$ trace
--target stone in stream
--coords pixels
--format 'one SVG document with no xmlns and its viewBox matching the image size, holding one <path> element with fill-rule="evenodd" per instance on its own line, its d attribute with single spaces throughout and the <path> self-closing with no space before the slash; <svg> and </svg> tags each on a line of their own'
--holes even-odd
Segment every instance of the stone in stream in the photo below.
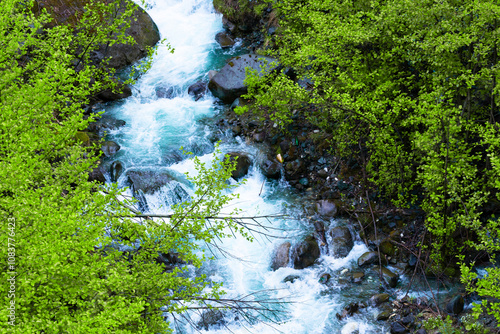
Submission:
<svg viewBox="0 0 500 334">
<path fill-rule="evenodd" d="M 357 303 L 351 303 L 345 306 L 340 314 L 338 312 L 336 315 L 337 319 L 341 320 L 347 317 L 347 316 L 351 316 L 358 311 L 359 307 L 359 304 Z"/>
<path fill-rule="evenodd" d="M 264 175 L 265 176 L 272 179 L 279 179 L 281 172 L 281 165 L 276 159 L 266 158 L 260 165 L 261 170 Z"/>
<path fill-rule="evenodd" d="M 358 284 L 362 283 L 363 280 L 365 276 L 365 273 L 363 272 L 353 272 L 351 278 L 352 276 L 352 282 Z"/>
<path fill-rule="evenodd" d="M 400 276 L 394 273 L 390 270 L 388 268 L 382 267 L 381 269 L 383 278 L 391 288 L 395 288 L 397 285 Z M 373 269 L 377 274 L 378 276 L 379 274 L 379 266 L 374 266 Z"/>
<path fill-rule="evenodd" d="M 293 267 L 296 269 L 303 269 L 313 265 L 315 261 L 319 258 L 320 252 L 318 244 L 314 237 L 310 236 L 303 241 L 294 246 L 292 250 L 292 255 Z"/>
<path fill-rule="evenodd" d="M 111 164 L 110 169 L 111 182 L 116 182 L 121 175 L 123 171 L 123 167 L 121 162 L 119 161 L 115 161 Z"/>
<path fill-rule="evenodd" d="M 318 281 L 319 283 L 324 284 L 328 283 L 329 279 L 330 281 L 331 275 L 329 273 L 325 273 L 321 275 Z"/>
<path fill-rule="evenodd" d="M 173 176 L 169 171 L 157 170 L 128 170 L 126 173 L 133 195 L 139 200 L 139 205 L 140 211 L 147 211 L 148 208 L 145 196 L 147 194 L 153 194 L 161 188 L 167 186 L 167 193 L 165 196 L 165 203 L 169 205 L 175 204 L 184 201 L 190 197 L 181 185 Z"/>
<path fill-rule="evenodd" d="M 447 312 L 450 314 L 457 315 L 463 311 L 464 307 L 464 300 L 462 296 L 460 295 L 456 295 L 458 296 L 453 297 L 448 303 L 446 307 Z"/>
<path fill-rule="evenodd" d="M 236 180 L 237 180 L 245 176 L 248 172 L 249 168 L 251 165 L 251 161 L 249 157 L 245 153 L 237 152 L 231 152 L 227 154 L 229 157 L 230 161 L 232 161 L 236 160 L 236 168 L 232 173 L 232 177 Z"/>
<path fill-rule="evenodd" d="M 377 252 L 366 252 L 359 257 L 357 262 L 360 267 L 366 266 L 372 264 L 379 263 L 379 256 Z M 382 265 L 386 265 L 388 263 L 387 262 L 384 256 L 381 256 L 380 259 L 382 263 Z"/>
<path fill-rule="evenodd" d="M 291 246 L 290 242 L 285 242 L 279 246 L 276 250 L 273 257 L 271 265 L 271 269 L 274 271 L 278 269 L 283 267 L 287 267 L 289 263 L 289 253 Z"/>
<path fill-rule="evenodd" d="M 207 86 L 205 82 L 201 81 L 199 81 L 189 86 L 188 90 L 188 94 L 194 97 L 196 101 L 203 97 L 207 90 Z"/>
<path fill-rule="evenodd" d="M 173 97 L 174 95 L 174 91 L 173 87 L 169 87 L 159 86 L 157 87 L 155 87 L 155 93 L 158 98 L 165 98 L 169 99 Z"/>
<path fill-rule="evenodd" d="M 106 157 L 109 157 L 115 155 L 120 149 L 120 147 L 116 142 L 112 141 L 107 141 L 102 144 L 101 149 Z"/>
<path fill-rule="evenodd" d="M 208 87 L 216 98 L 217 97 L 227 104 L 232 103 L 234 100 L 247 92 L 247 88 L 244 84 L 244 80 L 246 76 L 245 68 L 250 68 L 257 71 L 261 76 L 269 72 L 276 67 L 270 64 L 276 60 L 274 58 L 266 57 L 253 54 L 245 54 L 247 55 L 238 56 L 230 59 L 226 65 L 210 80 Z"/>
<path fill-rule="evenodd" d="M 383 294 L 377 294 L 373 296 L 370 298 L 370 302 L 374 307 L 377 306 L 378 306 L 388 301 L 389 299 L 389 294 L 385 293 L 381 293 Z"/>
<path fill-rule="evenodd" d="M 354 244 L 350 230 L 344 226 L 337 226 L 330 230 L 329 234 L 331 238 L 331 245 L 329 246 L 330 254 L 335 257 L 346 257 L 352 249 Z"/>
<path fill-rule="evenodd" d="M 224 32 L 220 32 L 216 34 L 215 39 L 219 44 L 221 47 L 222 48 L 228 48 L 232 47 L 235 43 L 235 42 L 231 36 L 228 33 Z"/>
</svg>

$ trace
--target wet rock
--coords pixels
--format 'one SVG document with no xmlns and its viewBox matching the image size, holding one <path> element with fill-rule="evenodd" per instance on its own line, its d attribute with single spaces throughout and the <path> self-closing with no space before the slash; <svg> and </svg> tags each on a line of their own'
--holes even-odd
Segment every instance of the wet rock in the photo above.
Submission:
<svg viewBox="0 0 500 334">
<path fill-rule="evenodd" d="M 220 32 L 216 34 L 215 39 L 219 45 L 223 48 L 228 48 L 232 47 L 235 43 L 235 42 L 231 36 L 225 32 Z"/>
<path fill-rule="evenodd" d="M 337 226 L 330 230 L 329 234 L 331 238 L 331 244 L 329 248 L 330 252 L 330 255 L 337 257 L 346 257 L 354 246 L 354 244 L 351 233 L 347 227 L 343 226 Z"/>
<path fill-rule="evenodd" d="M 336 216 L 337 212 L 337 208 L 335 204 L 332 200 L 321 200 L 316 202 L 316 209 L 319 215 L 330 218 Z"/>
<path fill-rule="evenodd" d="M 386 320 L 391 316 L 392 312 L 389 310 L 383 310 L 377 314 L 376 319 L 378 321 L 382 320 Z"/>
<path fill-rule="evenodd" d="M 365 276 L 365 273 L 363 272 L 353 272 L 351 278 L 352 276 L 352 279 L 353 283 L 360 284 L 363 280 Z"/>
<path fill-rule="evenodd" d="M 427 334 L 427 331 L 424 329 L 422 328 L 418 330 L 414 333 L 417 334 Z"/>
<path fill-rule="evenodd" d="M 394 322 L 390 324 L 392 325 L 391 326 L 390 333 L 393 334 L 401 334 L 408 333 L 407 329 L 402 325 L 398 322 Z"/>
<path fill-rule="evenodd" d="M 108 67 L 119 69 L 127 66 L 146 56 L 148 47 L 153 47 L 160 39 L 160 35 L 157 26 L 149 15 L 142 8 L 137 7 L 131 18 L 127 21 L 130 25 L 125 31 L 125 36 L 130 36 L 135 40 L 134 44 L 130 43 L 124 44 L 120 43 L 116 43 L 112 45 L 103 45 L 96 51 L 92 52 L 93 58 L 98 61 L 110 56 Z M 130 1 L 123 0 L 117 13 L 122 13 Z"/>
<path fill-rule="evenodd" d="M 296 269 L 303 269 L 310 266 L 314 264 L 315 261 L 319 258 L 320 254 L 319 247 L 314 237 L 310 236 L 306 238 L 306 239 L 295 246 L 292 251 L 292 255 L 293 267 Z"/>
<path fill-rule="evenodd" d="M 296 280 L 300 278 L 300 276 L 296 275 L 290 275 L 286 277 L 283 281 L 284 283 L 291 282 L 289 283 L 294 283 Z"/>
<path fill-rule="evenodd" d="M 89 131 L 93 133 L 98 133 L 102 131 L 111 130 L 115 130 L 127 124 L 126 123 L 125 121 L 109 117 L 104 117 L 88 125 L 88 131 Z"/>
<path fill-rule="evenodd" d="M 281 164 L 275 159 L 270 159 L 268 158 L 263 161 L 260 165 L 262 172 L 266 177 L 274 179 L 279 179 L 280 175 L 281 168 Z"/>
<path fill-rule="evenodd" d="M 391 288 L 395 288 L 397 285 L 399 279 L 399 275 L 398 275 L 394 273 L 390 270 L 388 268 L 382 267 L 381 269 L 383 278 Z M 378 274 L 379 272 L 379 268 L 381 267 L 375 266 L 373 268 L 377 273 Z"/>
<path fill-rule="evenodd" d="M 279 246 L 276 250 L 272 260 L 271 267 L 273 271 L 279 269 L 277 268 L 287 267 L 289 263 L 289 254 L 291 246 L 290 242 L 285 242 Z"/>
<path fill-rule="evenodd" d="M 224 315 L 222 311 L 218 310 L 208 310 L 201 314 L 201 319 L 197 324 L 197 328 L 200 329 L 208 330 L 210 328 L 208 327 L 217 326 L 224 324 Z"/>
<path fill-rule="evenodd" d="M 447 312 L 450 314 L 458 315 L 459 314 L 463 311 L 464 307 L 464 300 L 462 296 L 460 295 L 456 295 L 458 296 L 453 297 L 448 303 L 446 307 Z"/>
<path fill-rule="evenodd" d="M 370 265 L 370 264 L 379 263 L 379 256 L 377 252 L 366 252 L 359 257 L 357 263 L 358 261 L 358 266 L 362 267 Z M 381 260 L 383 265 L 385 265 L 388 263 L 385 259 L 385 257 L 381 256 Z"/>
<path fill-rule="evenodd" d="M 231 152 L 226 155 L 228 155 L 230 160 L 232 161 L 236 160 L 236 168 L 232 173 L 232 177 L 236 180 L 237 180 L 245 176 L 248 172 L 249 168 L 251 165 L 251 161 L 249 157 L 245 153 L 237 152 Z"/>
<path fill-rule="evenodd" d="M 124 85 L 120 83 L 118 83 L 118 88 L 117 86 L 116 90 L 111 89 L 107 89 L 97 94 L 97 97 L 105 102 L 114 101 L 125 98 L 129 97 L 132 95 L 132 91 L 130 86 L 128 85 Z"/>
<path fill-rule="evenodd" d="M 276 59 L 260 56 L 253 54 L 246 54 L 246 55 L 234 57 L 210 80 L 208 87 L 214 96 L 219 98 L 225 103 L 231 103 L 238 97 L 247 92 L 247 88 L 244 84 L 245 74 L 245 68 L 248 67 L 258 71 L 260 75 L 261 75 L 272 70 L 270 63 Z M 266 66 L 266 60 L 268 63 Z"/>
<path fill-rule="evenodd" d="M 208 73 L 208 77 L 210 81 L 218 72 L 214 70 L 210 70 Z"/>
<path fill-rule="evenodd" d="M 340 314 L 338 313 L 337 312 L 336 316 L 340 321 L 348 316 L 351 316 L 358 311 L 359 307 L 359 304 L 357 303 L 351 303 L 346 306 L 345 306 Z"/>
<path fill-rule="evenodd" d="M 188 90 L 188 94 L 194 97 L 196 101 L 203 97 L 207 90 L 207 84 L 201 81 L 199 81 L 189 86 Z"/>
<path fill-rule="evenodd" d="M 373 296 L 370 298 L 370 302 L 374 307 L 377 306 L 378 306 L 388 301 L 389 300 L 389 296 L 387 293 L 383 293 L 381 294 L 377 294 Z"/>
<path fill-rule="evenodd" d="M 319 283 L 324 284 L 328 283 L 329 279 L 330 281 L 331 275 L 327 273 L 325 273 L 321 275 L 319 279 Z"/>
<path fill-rule="evenodd" d="M 101 149 L 106 157 L 110 157 L 116 154 L 120 149 L 120 147 L 116 142 L 112 141 L 107 141 L 102 144 Z"/>
<path fill-rule="evenodd" d="M 381 253 L 390 256 L 394 256 L 395 252 L 395 248 L 393 244 L 388 240 L 384 240 L 384 241 L 380 243 L 379 248 Z"/>
<path fill-rule="evenodd" d="M 106 182 L 104 166 L 100 165 L 99 166 L 95 168 L 91 171 L 89 173 L 88 179 L 90 182 L 95 181 L 99 183 L 103 184 Z"/>
<path fill-rule="evenodd" d="M 151 170 L 128 170 L 127 173 L 128 180 L 131 185 L 131 188 L 134 193 L 140 191 L 146 194 L 152 194 L 173 180 L 173 179 L 170 173 L 165 171 Z"/>
<path fill-rule="evenodd" d="M 159 98 L 165 98 L 169 99 L 173 97 L 174 93 L 174 91 L 173 87 L 165 87 L 159 86 L 161 87 L 156 87 L 155 90 L 156 96 Z"/>
<path fill-rule="evenodd" d="M 123 171 L 123 167 L 121 162 L 119 161 L 115 161 L 111 164 L 110 169 L 111 182 L 116 182 L 121 175 Z"/>
</svg>

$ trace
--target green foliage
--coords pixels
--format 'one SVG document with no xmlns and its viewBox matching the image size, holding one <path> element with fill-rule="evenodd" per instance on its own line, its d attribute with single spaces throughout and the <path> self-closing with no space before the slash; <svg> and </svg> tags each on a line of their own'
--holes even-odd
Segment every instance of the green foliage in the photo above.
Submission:
<svg viewBox="0 0 500 334">
<path fill-rule="evenodd" d="M 202 277 L 190 278 L 183 266 L 168 270 L 156 261 L 160 253 L 177 253 L 181 259 L 199 267 L 204 259 L 199 257 L 200 247 L 228 234 L 228 229 L 241 230 L 230 218 L 219 220 L 203 218 L 216 216 L 221 207 L 233 197 L 225 192 L 232 187 L 227 183 L 234 165 L 227 159 L 215 159 L 210 167 L 194 159 L 200 174 L 191 180 L 196 189 L 193 200 L 174 206 L 172 218 L 166 222 L 122 218 L 133 216 L 127 201 L 120 201 L 120 191 L 114 186 L 104 188 L 88 181 L 88 172 L 98 163 L 97 147 L 84 147 L 75 139 L 94 117 L 84 118 L 83 111 L 89 97 L 110 85 L 110 73 L 103 64 L 93 64 L 87 52 L 102 43 L 128 42 L 123 34 L 130 10 L 119 16 L 114 15 L 119 2 L 91 2 L 74 25 L 50 25 L 50 15 L 43 12 L 34 15 L 30 10 L 32 2 L 5 0 L 0 2 L 0 145 L 0 216 L 2 220 L 0 266 L 0 331 L 20 333 L 163 333 L 172 331 L 163 313 L 177 313 L 198 305 L 206 298 L 217 299 L 222 293 L 219 284 L 210 284 Z"/>
<path fill-rule="evenodd" d="M 442 333 L 443 334 L 460 334 L 461 332 L 453 326 L 452 320 L 450 316 L 447 316 L 444 320 L 440 317 L 433 317 L 423 321 L 423 326 L 426 330 L 430 330 L 435 329 Z"/>
<path fill-rule="evenodd" d="M 281 35 L 276 49 L 268 54 L 279 58 L 282 67 L 293 69 L 293 76 L 271 74 L 263 78 L 252 75 L 247 80 L 250 97 L 255 98 L 256 105 L 252 110 L 260 110 L 284 127 L 291 121 L 295 109 L 311 120 L 321 114 L 323 131 L 332 134 L 334 147 L 338 155 L 352 156 L 352 147 L 366 146 L 369 153 L 367 168 L 370 179 L 398 206 L 419 205 L 426 213 L 426 226 L 432 234 L 433 259 L 436 267 L 441 267 L 456 255 L 463 243 L 459 235 L 469 233 L 471 241 L 467 246 L 494 253 L 500 246 L 497 219 L 488 219 L 487 204 L 496 203 L 500 182 L 499 90 L 498 42 L 500 6 L 497 1 L 487 0 L 470 1 L 456 0 L 435 1 L 425 0 L 361 1 L 281 0 L 272 5 L 278 12 Z M 310 92 L 296 84 L 298 78 L 314 83 Z M 482 280 L 490 287 L 497 283 L 492 273 Z M 496 295 L 491 288 L 484 294 Z M 490 311 L 500 313 L 492 307 Z"/>
</svg>

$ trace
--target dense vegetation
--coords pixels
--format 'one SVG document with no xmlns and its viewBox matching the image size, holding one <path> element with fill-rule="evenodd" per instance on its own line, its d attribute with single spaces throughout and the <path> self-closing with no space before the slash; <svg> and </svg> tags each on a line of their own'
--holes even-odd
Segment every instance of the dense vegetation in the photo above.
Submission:
<svg viewBox="0 0 500 334">
<path fill-rule="evenodd" d="M 497 1 L 430 0 L 352 1 L 330 0 L 280 0 L 271 2 L 278 15 L 280 27 L 275 48 L 267 53 L 278 58 L 285 71 L 260 78 L 256 75 L 248 76 L 249 95 L 256 100 L 253 107 L 240 107 L 239 112 L 251 111 L 263 113 L 284 129 L 298 113 L 332 136 L 331 147 L 338 156 L 351 157 L 367 152 L 365 167 L 372 183 L 377 186 L 379 194 L 401 207 L 418 206 L 426 212 L 425 225 L 432 238 L 428 245 L 432 249 L 434 269 L 442 270 L 448 261 L 458 261 L 464 251 L 475 249 L 487 252 L 494 263 L 496 253 L 500 251 L 499 194 L 500 184 L 499 79 L 498 45 L 500 41 L 500 6 Z M 498 266 L 471 288 L 482 296 L 499 297 L 500 271 Z M 462 263 L 462 281 L 470 283 L 475 275 L 469 269 L 470 263 Z M 488 311 L 500 321 L 500 304 L 483 302 Z"/>
<path fill-rule="evenodd" d="M 65 24 L 52 24 L 52 18 L 42 10 L 33 10 L 33 1 L 3 0 L 0 4 L 0 142 L 0 216 L 3 222 L 0 237 L 0 306 L 0 332 L 31 333 L 164 333 L 172 329 L 166 317 L 192 308 L 206 308 L 206 298 L 217 299 L 222 293 L 219 284 L 210 284 L 201 277 L 193 278 L 184 273 L 186 268 L 179 266 L 166 267 L 169 258 L 176 257 L 178 262 L 190 263 L 199 268 L 203 260 L 200 247 L 224 236 L 223 226 L 239 230 L 231 219 L 207 222 L 204 217 L 214 217 L 231 196 L 225 195 L 233 163 L 216 159 L 210 167 L 195 160 L 200 175 L 190 180 L 196 190 L 192 201 L 175 206 L 170 220 L 164 223 L 147 220 L 128 219 L 136 214 L 125 200 L 119 200 L 119 191 L 113 187 L 106 188 L 88 180 L 89 171 L 97 164 L 99 148 L 80 142 L 81 132 L 96 115 L 84 116 L 85 107 L 93 94 L 113 85 L 112 74 L 103 62 L 95 63 L 88 53 L 103 43 L 133 42 L 123 34 L 135 5 L 130 2 L 126 10 L 117 15 L 121 1 L 88 1 L 84 10 L 74 12 L 76 16 Z"/>
</svg>

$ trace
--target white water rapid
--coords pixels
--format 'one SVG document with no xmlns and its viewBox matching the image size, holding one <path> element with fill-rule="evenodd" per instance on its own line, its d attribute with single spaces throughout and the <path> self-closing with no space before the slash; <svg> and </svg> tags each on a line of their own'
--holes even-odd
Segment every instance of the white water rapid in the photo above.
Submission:
<svg viewBox="0 0 500 334">
<path fill-rule="evenodd" d="M 176 49 L 173 54 L 161 45 L 150 70 L 140 78 L 133 88 L 133 95 L 125 100 L 106 107 L 106 115 L 126 121 L 126 125 L 120 129 L 109 132 L 107 138 L 118 143 L 122 149 L 111 159 L 121 161 L 125 171 L 117 182 L 123 186 L 127 183 L 124 176 L 127 170 L 133 169 L 166 170 L 179 175 L 187 172 L 196 173 L 192 161 L 179 158 L 179 147 L 183 146 L 199 155 L 202 160 L 209 160 L 214 147 L 210 140 L 212 135 L 205 124 L 219 113 L 220 107 L 210 93 L 196 102 L 187 92 L 188 86 L 202 79 L 207 80 L 207 71 L 221 68 L 227 59 L 241 50 L 233 49 L 224 52 L 214 40 L 216 33 L 222 30 L 221 15 L 214 11 L 211 0 L 158 0 L 148 2 L 147 10 L 160 29 L 161 35 Z M 343 269 L 354 270 L 357 258 L 368 249 L 360 242 L 356 242 L 354 248 L 346 258 L 337 259 L 323 254 L 316 265 L 305 269 L 281 268 L 275 271 L 270 270 L 270 263 L 273 250 L 284 241 L 294 242 L 313 232 L 311 224 L 301 218 L 301 197 L 287 187 L 286 183 L 266 180 L 254 163 L 247 177 L 247 182 L 236 189 L 240 196 L 239 200 L 233 202 L 228 211 L 235 207 L 241 208 L 244 215 L 256 215 L 285 213 L 291 215 L 290 219 L 271 221 L 275 226 L 287 230 L 274 232 L 282 238 L 268 240 L 260 236 L 252 243 L 240 238 L 224 240 L 223 247 L 238 258 L 222 257 L 207 264 L 202 270 L 212 281 L 223 281 L 228 298 L 247 295 L 260 290 L 270 290 L 266 296 L 273 298 L 286 298 L 294 303 L 282 305 L 286 313 L 281 323 L 275 324 L 264 321 L 250 324 L 228 315 L 223 324 L 199 329 L 202 333 L 273 333 L 278 332 L 300 334 L 311 333 L 382 333 L 386 331 L 381 323 L 374 321 L 375 308 L 368 307 L 346 320 L 338 320 L 335 315 L 347 304 L 366 300 L 377 291 L 378 281 L 368 275 L 363 285 L 353 286 L 335 282 Z M 168 212 L 169 201 L 165 202 L 165 196 L 172 196 L 174 189 L 162 189 L 153 195 L 146 195 L 149 210 L 156 212 Z M 243 151 L 255 159 L 259 153 L 257 149 L 247 145 L 239 139 L 225 138 L 221 146 L 222 152 Z M 326 285 L 319 282 L 320 275 L 327 272 L 332 275 L 333 284 Z M 157 98 L 159 88 L 172 94 L 172 98 Z M 182 325 L 176 332 L 195 333 L 195 329 Z M 337 225 L 338 221 L 329 221 L 330 226 Z M 199 319 L 195 313 L 193 319 Z"/>
</svg>

